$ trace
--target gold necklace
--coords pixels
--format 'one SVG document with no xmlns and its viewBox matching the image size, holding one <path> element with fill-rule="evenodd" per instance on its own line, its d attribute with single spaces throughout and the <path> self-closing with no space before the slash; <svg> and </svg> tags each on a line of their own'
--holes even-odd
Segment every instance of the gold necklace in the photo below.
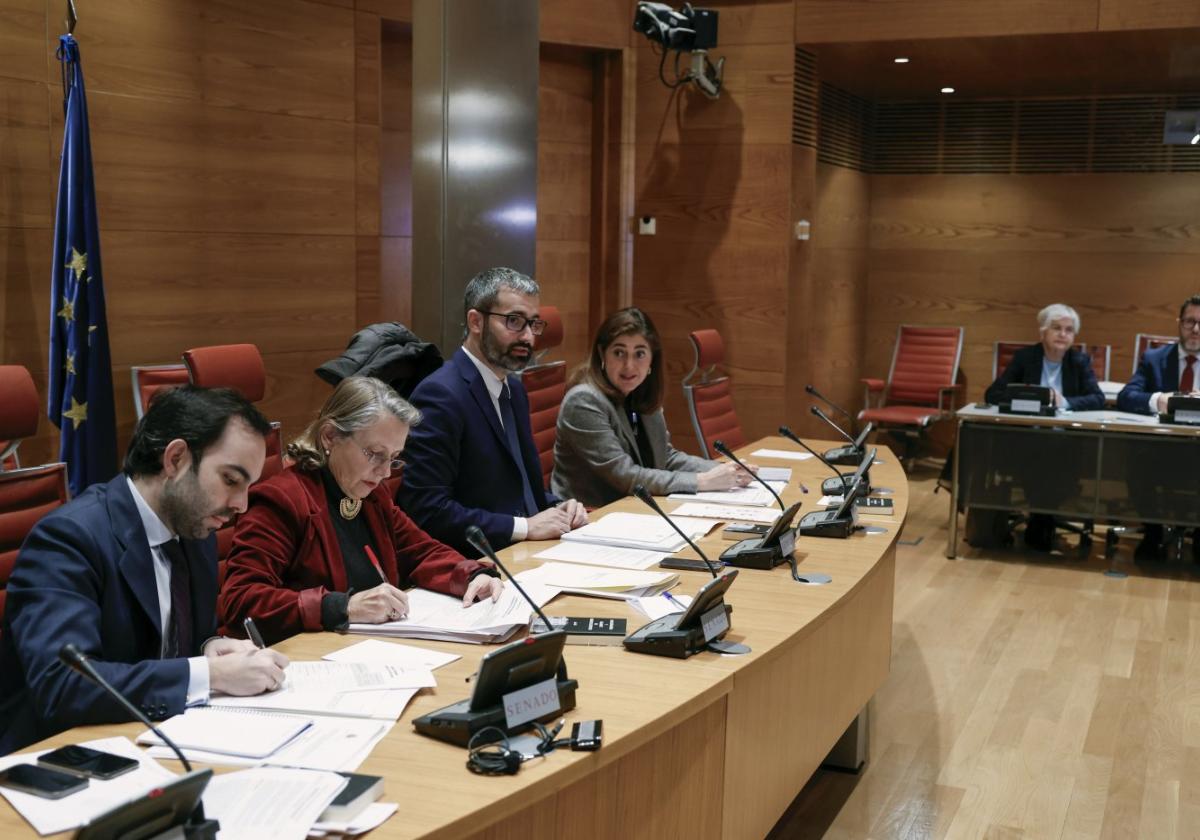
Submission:
<svg viewBox="0 0 1200 840">
<path fill-rule="evenodd" d="M 347 520 L 352 520 L 358 516 L 362 506 L 362 499 L 351 499 L 347 497 L 341 500 L 339 506 L 340 515 Z"/>
</svg>

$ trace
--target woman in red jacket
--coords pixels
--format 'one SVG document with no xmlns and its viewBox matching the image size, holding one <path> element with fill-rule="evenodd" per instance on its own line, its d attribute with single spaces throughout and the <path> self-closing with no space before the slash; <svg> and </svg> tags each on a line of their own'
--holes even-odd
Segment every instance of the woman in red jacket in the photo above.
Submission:
<svg viewBox="0 0 1200 840">
<path fill-rule="evenodd" d="M 383 382 L 368 377 L 349 377 L 341 382 L 304 433 L 287 447 L 294 465 L 251 489 L 247 512 L 239 518 L 218 603 L 220 618 L 226 631 L 240 636 L 243 618 L 251 616 L 269 643 L 303 631 L 334 630 L 351 623 L 382 623 L 407 615 L 407 598 L 401 587 L 412 584 L 463 598 L 464 606 L 487 597 L 498 598 L 503 585 L 490 564 L 469 559 L 424 533 L 394 504 L 384 482 L 397 467 L 410 427 L 420 421 L 420 413 Z"/>
</svg>

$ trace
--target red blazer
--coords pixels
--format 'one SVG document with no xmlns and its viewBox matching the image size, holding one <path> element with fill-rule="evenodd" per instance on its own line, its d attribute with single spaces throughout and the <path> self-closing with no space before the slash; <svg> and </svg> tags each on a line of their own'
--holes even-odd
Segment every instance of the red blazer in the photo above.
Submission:
<svg viewBox="0 0 1200 840">
<path fill-rule="evenodd" d="M 217 606 L 225 634 L 243 637 L 242 620 L 251 614 L 265 639 L 271 642 L 305 631 L 321 631 L 321 600 L 328 591 L 346 592 L 346 575 L 320 474 L 291 467 L 250 489 L 248 510 L 238 519 Z M 484 566 L 427 535 L 394 504 L 382 482 L 363 502 L 362 509 L 385 575 L 392 584 L 403 588 L 410 584 L 457 596 L 464 594 L 471 574 Z"/>
</svg>

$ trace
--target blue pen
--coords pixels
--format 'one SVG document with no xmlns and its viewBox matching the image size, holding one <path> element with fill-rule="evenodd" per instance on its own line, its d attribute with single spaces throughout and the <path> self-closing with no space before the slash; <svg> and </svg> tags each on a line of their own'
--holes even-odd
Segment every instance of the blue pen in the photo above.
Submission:
<svg viewBox="0 0 1200 840">
<path fill-rule="evenodd" d="M 664 591 L 662 594 L 668 601 L 680 609 L 686 611 L 687 607 L 681 602 L 673 596 L 668 591 Z"/>
</svg>

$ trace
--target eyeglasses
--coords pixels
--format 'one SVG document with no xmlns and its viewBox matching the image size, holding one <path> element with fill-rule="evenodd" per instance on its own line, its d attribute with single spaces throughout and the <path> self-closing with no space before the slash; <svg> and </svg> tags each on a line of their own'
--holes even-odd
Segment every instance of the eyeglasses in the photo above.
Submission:
<svg viewBox="0 0 1200 840">
<path fill-rule="evenodd" d="M 362 452 L 373 469 L 387 463 L 391 472 L 401 469 L 406 463 L 401 459 L 391 459 L 384 453 L 367 449 L 368 448 L 361 448 Z"/>
<path fill-rule="evenodd" d="M 1181 326 L 1186 330 L 1193 331 L 1200 327 L 1200 320 L 1189 318 L 1180 319 Z"/>
<path fill-rule="evenodd" d="M 487 311 L 483 311 L 483 315 L 502 317 L 508 330 L 515 333 L 522 333 L 527 326 L 535 337 L 542 335 L 547 325 L 545 320 L 534 318 L 529 318 L 519 313 L 502 313 Z"/>
</svg>

